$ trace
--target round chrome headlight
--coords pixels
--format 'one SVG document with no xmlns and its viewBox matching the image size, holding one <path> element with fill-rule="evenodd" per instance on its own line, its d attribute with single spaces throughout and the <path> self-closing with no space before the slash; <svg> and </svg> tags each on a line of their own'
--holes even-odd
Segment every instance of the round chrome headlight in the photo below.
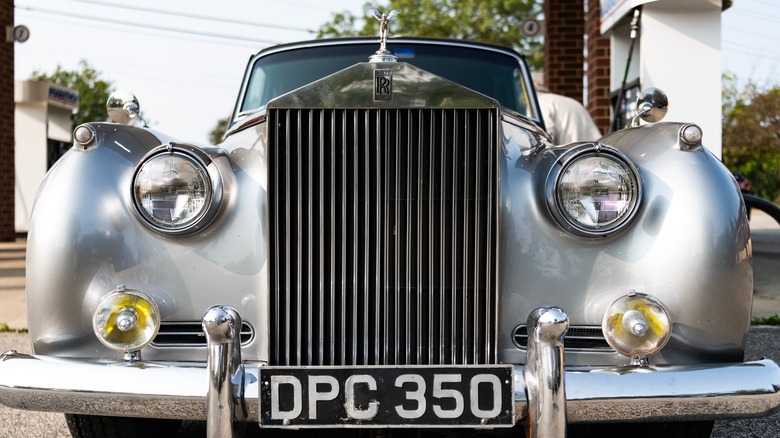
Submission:
<svg viewBox="0 0 780 438">
<path fill-rule="evenodd" d="M 647 357 L 661 350 L 667 343 L 671 335 L 671 322 L 667 309 L 655 298 L 646 294 L 632 292 L 613 301 L 605 313 L 602 322 L 602 331 L 607 341 L 612 348 L 623 355 L 633 358 Z"/>
<path fill-rule="evenodd" d="M 601 237 L 617 231 L 627 224 L 637 211 L 641 197 L 641 185 L 637 169 L 622 153 L 615 149 L 601 145 L 591 144 L 571 151 L 563 156 L 551 174 L 548 183 L 548 203 L 553 216 L 559 224 L 572 233 L 588 237 Z"/>
<path fill-rule="evenodd" d="M 140 215 L 150 227 L 163 234 L 182 235 L 197 231 L 209 223 L 217 212 L 222 194 L 221 178 L 214 166 L 210 166 L 211 161 L 206 154 L 192 146 L 166 145 L 152 151 L 142 162 L 136 170 L 133 185 L 133 197 L 136 209 Z"/>
<path fill-rule="evenodd" d="M 150 343 L 156 335 L 160 326 L 160 312 L 158 307 L 152 299 L 140 291 L 128 289 L 117 289 L 104 296 L 100 301 L 94 313 L 93 322 L 93 329 L 98 339 L 108 347 L 120 351 L 131 352 L 139 350 Z"/>
</svg>

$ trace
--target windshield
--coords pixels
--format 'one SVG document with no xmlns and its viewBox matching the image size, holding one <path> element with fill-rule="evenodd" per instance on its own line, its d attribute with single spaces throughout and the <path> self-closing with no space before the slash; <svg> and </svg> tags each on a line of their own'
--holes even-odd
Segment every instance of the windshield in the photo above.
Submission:
<svg viewBox="0 0 780 438">
<path fill-rule="evenodd" d="M 398 58 L 398 62 L 406 62 L 496 99 L 501 105 L 533 119 L 538 119 L 520 63 L 517 58 L 503 53 L 469 47 L 434 44 L 388 41 L 388 47 Z M 276 97 L 360 62 L 366 62 L 373 46 L 369 44 L 346 44 L 319 46 L 278 52 L 258 59 L 254 64 L 237 116 L 256 110 Z"/>
</svg>

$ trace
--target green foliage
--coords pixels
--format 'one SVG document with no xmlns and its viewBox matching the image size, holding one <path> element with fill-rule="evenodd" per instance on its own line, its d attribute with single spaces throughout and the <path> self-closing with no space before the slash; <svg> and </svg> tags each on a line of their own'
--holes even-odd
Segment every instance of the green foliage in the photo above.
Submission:
<svg viewBox="0 0 780 438">
<path fill-rule="evenodd" d="M 539 0 L 390 0 L 383 2 L 367 2 L 364 6 L 364 15 L 358 18 L 347 12 L 334 14 L 331 21 L 321 26 L 317 34 L 318 38 L 329 37 L 378 35 L 379 24 L 368 10 L 373 6 L 388 14 L 393 8 L 401 12 L 390 25 L 390 36 L 402 36 L 400 35 L 466 39 L 489 43 L 513 48 L 526 55 L 530 64 L 536 67 L 542 67 L 543 44 L 542 37 L 528 38 L 521 33 L 520 24 L 528 18 L 537 18 L 542 14 L 543 2 Z M 362 23 L 362 27 L 358 28 L 358 23 Z"/>
<path fill-rule="evenodd" d="M 744 174 L 751 184 L 753 194 L 780 204 L 780 86 L 762 87 L 750 81 L 741 90 L 734 76 L 727 73 L 724 77 L 722 118 L 723 140 L 723 161 L 732 171 Z"/>
<path fill-rule="evenodd" d="M 79 108 L 75 118 L 75 125 L 87 122 L 106 120 L 107 115 L 105 106 L 109 95 L 112 84 L 108 81 L 101 79 L 101 73 L 90 66 L 85 59 L 79 62 L 80 70 L 70 71 L 64 70 L 58 65 L 54 72 L 50 74 L 34 71 L 32 75 L 33 80 L 47 81 L 58 85 L 76 90 L 79 95 Z"/>
<path fill-rule="evenodd" d="M 211 144 L 216 145 L 221 143 L 223 139 L 228 126 L 229 118 L 228 116 L 217 121 L 215 126 L 209 133 L 209 140 Z"/>
<path fill-rule="evenodd" d="M 769 325 L 776 326 L 780 325 L 780 315 L 775 314 L 775 315 L 769 317 L 765 317 L 753 318 L 750 325 Z"/>
<path fill-rule="evenodd" d="M 21 329 L 11 329 L 8 325 L 8 324 L 4 322 L 0 322 L 0 333 L 27 333 L 30 331 L 29 330 L 25 328 Z"/>
</svg>

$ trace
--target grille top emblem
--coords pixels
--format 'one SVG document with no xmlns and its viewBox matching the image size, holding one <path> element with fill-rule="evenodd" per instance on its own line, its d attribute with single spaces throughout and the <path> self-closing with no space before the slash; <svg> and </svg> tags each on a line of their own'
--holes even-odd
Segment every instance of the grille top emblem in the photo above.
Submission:
<svg viewBox="0 0 780 438">
<path fill-rule="evenodd" d="M 379 102 L 383 101 L 387 102 L 392 100 L 392 87 L 393 71 L 390 69 L 376 69 L 374 72 L 374 102 Z"/>
<path fill-rule="evenodd" d="M 389 14 L 384 14 L 375 8 L 371 8 L 371 12 L 376 19 L 380 22 L 380 48 L 369 59 L 370 62 L 396 62 L 397 57 L 387 50 L 386 45 L 388 29 L 388 26 L 391 20 L 395 18 L 400 13 L 396 10 L 392 10 Z"/>
</svg>

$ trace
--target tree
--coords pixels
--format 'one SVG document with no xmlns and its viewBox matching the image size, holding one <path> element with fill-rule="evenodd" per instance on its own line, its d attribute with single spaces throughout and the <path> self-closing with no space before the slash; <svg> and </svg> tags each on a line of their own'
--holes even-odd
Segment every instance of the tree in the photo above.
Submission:
<svg viewBox="0 0 780 438">
<path fill-rule="evenodd" d="M 217 121 L 215 126 L 209 133 L 209 140 L 212 144 L 216 145 L 222 142 L 225 133 L 228 126 L 229 118 L 228 116 Z"/>
<path fill-rule="evenodd" d="M 751 183 L 754 194 L 780 204 L 780 86 L 762 87 L 750 81 L 740 90 L 733 75 L 724 75 L 722 128 L 723 132 L 723 161 L 733 171 L 742 173 Z"/>
<path fill-rule="evenodd" d="M 390 0 L 384 5 L 378 5 L 374 2 L 365 3 L 363 17 L 356 17 L 348 12 L 334 14 L 331 20 L 320 27 L 317 37 L 362 36 L 377 35 L 380 27 L 368 10 L 372 7 L 376 7 L 386 13 L 394 9 L 401 11 L 390 25 L 390 36 L 404 35 L 466 39 L 490 43 L 512 48 L 526 55 L 530 64 L 536 67 L 541 67 L 543 42 L 541 37 L 527 38 L 521 31 L 521 23 L 528 18 L 536 18 L 542 14 L 543 0 Z M 362 27 L 358 29 L 356 24 L 362 20 Z"/>
<path fill-rule="evenodd" d="M 90 66 L 86 60 L 81 60 L 79 64 L 81 71 L 71 71 L 63 70 L 59 64 L 53 73 L 49 74 L 37 71 L 32 72 L 32 79 L 50 82 L 54 84 L 76 90 L 79 95 L 79 108 L 75 118 L 75 125 L 87 122 L 104 120 L 107 118 L 106 103 L 112 86 L 110 82 L 100 78 L 101 73 Z"/>
</svg>

